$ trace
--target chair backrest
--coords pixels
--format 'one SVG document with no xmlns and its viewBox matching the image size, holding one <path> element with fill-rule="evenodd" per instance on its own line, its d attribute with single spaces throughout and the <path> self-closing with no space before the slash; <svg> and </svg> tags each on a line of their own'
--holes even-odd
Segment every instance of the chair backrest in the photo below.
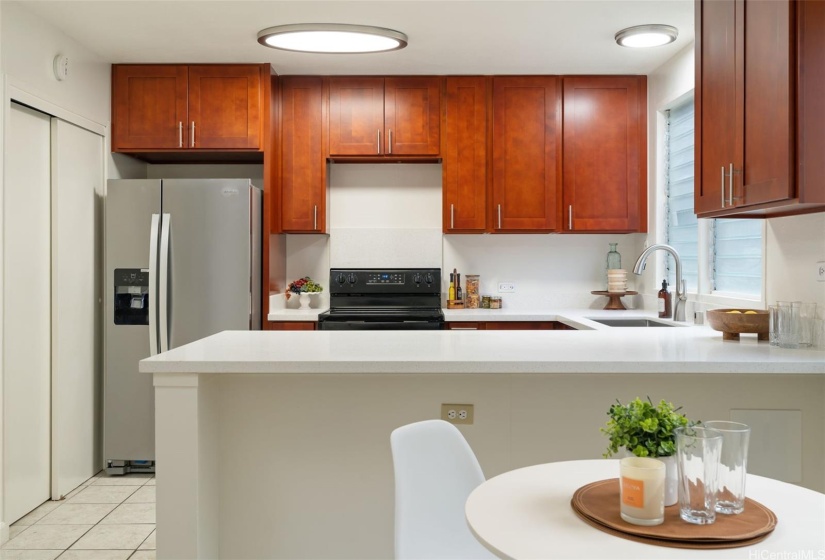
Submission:
<svg viewBox="0 0 825 560">
<path fill-rule="evenodd" d="M 469 494 L 486 479 L 470 446 L 456 427 L 442 420 L 428 420 L 399 427 L 391 433 L 391 442 L 395 479 L 395 556 L 397 560 L 418 559 L 464 559 L 495 558 L 472 535 L 465 520 L 464 507 Z"/>
</svg>

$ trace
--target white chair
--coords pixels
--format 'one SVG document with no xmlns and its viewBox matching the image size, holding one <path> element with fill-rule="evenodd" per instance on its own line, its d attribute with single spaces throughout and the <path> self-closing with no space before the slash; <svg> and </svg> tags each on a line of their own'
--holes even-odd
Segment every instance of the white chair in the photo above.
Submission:
<svg viewBox="0 0 825 560">
<path fill-rule="evenodd" d="M 391 433 L 391 442 L 395 479 L 395 556 L 396 560 L 429 559 L 490 559 L 495 557 L 476 540 L 467 525 L 464 512 L 465 502 L 471 492 L 486 479 L 470 446 L 456 427 L 442 420 L 428 420 L 399 427 Z"/>
</svg>

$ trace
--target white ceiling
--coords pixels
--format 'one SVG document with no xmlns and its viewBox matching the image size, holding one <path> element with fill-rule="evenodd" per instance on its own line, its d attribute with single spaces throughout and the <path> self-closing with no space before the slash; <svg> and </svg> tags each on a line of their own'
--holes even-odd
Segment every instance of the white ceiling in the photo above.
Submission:
<svg viewBox="0 0 825 560">
<path fill-rule="evenodd" d="M 108 62 L 270 62 L 278 74 L 622 74 L 648 74 L 691 42 L 694 37 L 694 0 L 674 0 L 428 1 L 273 1 L 211 0 L 207 1 L 131 0 L 120 1 L 24 0 L 25 7 L 59 28 Z M 255 41 L 258 30 L 280 24 L 326 22 L 378 25 L 407 33 L 410 45 L 401 51 L 364 55 L 320 55 L 279 51 L 261 46 Z M 636 50 L 617 46 L 613 34 L 627 26 L 662 22 L 680 29 L 676 43 L 657 48 Z"/>
</svg>

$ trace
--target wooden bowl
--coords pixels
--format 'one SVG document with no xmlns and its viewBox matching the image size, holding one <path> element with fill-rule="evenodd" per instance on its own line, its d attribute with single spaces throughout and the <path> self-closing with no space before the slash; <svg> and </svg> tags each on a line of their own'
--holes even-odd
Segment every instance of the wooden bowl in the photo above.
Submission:
<svg viewBox="0 0 825 560">
<path fill-rule="evenodd" d="M 723 333 L 723 340 L 739 340 L 741 333 L 756 333 L 759 340 L 769 340 L 769 312 L 765 310 L 747 309 L 727 308 L 707 311 L 708 322 L 713 329 Z M 739 313 L 729 313 L 732 311 L 739 311 Z M 745 313 L 749 311 L 754 313 Z"/>
</svg>

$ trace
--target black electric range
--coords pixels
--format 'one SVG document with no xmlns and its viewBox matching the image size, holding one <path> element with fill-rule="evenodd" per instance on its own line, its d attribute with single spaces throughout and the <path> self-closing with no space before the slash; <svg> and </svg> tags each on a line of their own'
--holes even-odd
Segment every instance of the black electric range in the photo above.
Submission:
<svg viewBox="0 0 825 560">
<path fill-rule="evenodd" d="M 441 307 L 441 270 L 436 268 L 412 268 L 408 269 L 331 269 L 330 274 L 330 310 L 319 315 L 318 330 L 437 330 L 443 328 L 444 316 Z"/>
</svg>

